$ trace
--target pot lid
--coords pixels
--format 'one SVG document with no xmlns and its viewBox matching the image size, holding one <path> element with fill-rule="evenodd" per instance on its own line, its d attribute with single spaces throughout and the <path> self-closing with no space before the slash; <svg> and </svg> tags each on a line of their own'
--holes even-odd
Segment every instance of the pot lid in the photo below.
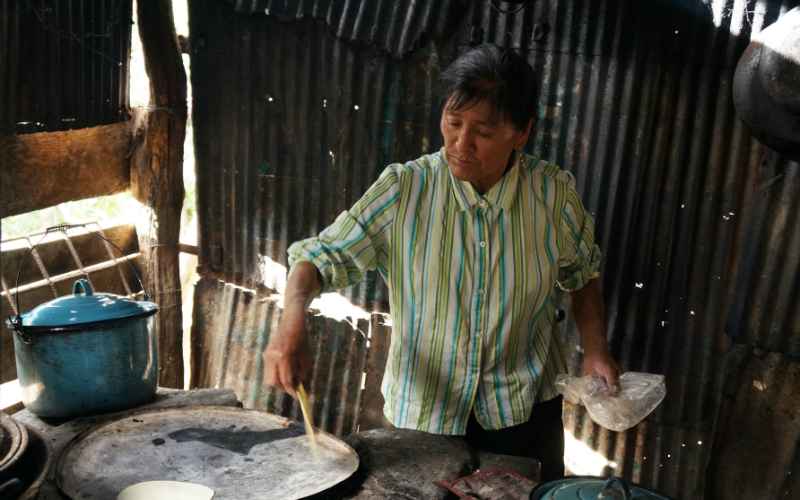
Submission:
<svg viewBox="0 0 800 500">
<path fill-rule="evenodd" d="M 22 326 L 43 327 L 53 327 L 58 326 L 65 327 L 117 320 L 124 318 L 145 317 L 157 313 L 157 305 L 152 302 L 140 302 L 128 298 L 106 293 L 94 293 L 90 284 L 85 280 L 78 280 L 74 283 L 72 295 L 66 295 L 40 305 L 28 313 L 22 315 Z"/>
<path fill-rule="evenodd" d="M 530 500 L 596 500 L 600 499 L 615 500 L 671 500 L 670 497 L 618 478 L 582 477 L 567 477 L 540 484 L 531 494 Z"/>
</svg>

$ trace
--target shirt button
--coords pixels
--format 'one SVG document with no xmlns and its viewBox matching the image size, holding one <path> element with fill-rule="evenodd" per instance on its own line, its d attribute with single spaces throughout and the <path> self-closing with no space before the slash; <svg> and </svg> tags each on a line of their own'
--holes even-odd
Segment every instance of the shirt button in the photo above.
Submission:
<svg viewBox="0 0 800 500">
<path fill-rule="evenodd" d="M 485 200 L 480 200 L 479 203 L 480 206 L 482 207 L 486 205 L 486 204 Z"/>
<path fill-rule="evenodd" d="M 479 289 L 478 292 L 479 294 L 483 295 L 485 292 L 485 290 L 483 289 Z"/>
<path fill-rule="evenodd" d="M 481 338 L 481 334 L 478 332 L 476 332 L 474 336 L 475 336 L 476 340 L 480 340 Z"/>
<path fill-rule="evenodd" d="M 487 244 L 486 243 L 485 241 L 481 241 L 480 243 L 480 247 L 485 248 Z"/>
</svg>

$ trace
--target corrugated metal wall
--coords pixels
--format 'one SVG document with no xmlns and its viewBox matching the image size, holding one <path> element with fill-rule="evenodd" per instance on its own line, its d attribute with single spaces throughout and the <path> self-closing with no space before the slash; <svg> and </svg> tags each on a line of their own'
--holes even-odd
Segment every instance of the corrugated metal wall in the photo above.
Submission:
<svg viewBox="0 0 800 500">
<path fill-rule="evenodd" d="M 366 1 L 356 2 L 344 0 L 226 0 L 235 6 L 235 12 L 264 14 L 282 21 L 288 21 L 298 19 L 314 19 L 322 21 L 333 30 L 339 39 L 371 43 L 397 56 L 401 55 L 418 46 L 419 41 L 423 33 L 444 37 L 448 37 L 458 25 L 463 2 L 453 1 L 432 1 L 426 2 L 411 0 L 377 1 L 372 2 Z"/>
<path fill-rule="evenodd" d="M 734 296 L 726 330 L 734 342 L 800 358 L 800 309 L 798 303 L 797 277 L 800 272 L 800 172 L 794 164 L 776 154 L 770 154 L 761 169 L 756 188 L 756 195 L 745 242 Z"/>
<path fill-rule="evenodd" d="M 295 15 L 276 18 L 274 2 L 236 3 L 239 14 L 222 1 L 192 5 L 190 16 L 200 224 L 200 259 L 211 275 L 252 289 L 260 279 L 261 254 L 284 265 L 286 247 L 294 240 L 317 233 L 357 199 L 388 162 L 411 160 L 442 145 L 432 84 L 438 73 L 471 43 L 486 41 L 519 49 L 541 77 L 540 118 L 527 148 L 575 173 L 584 203 L 597 219 L 597 238 L 605 255 L 602 272 L 611 349 L 626 370 L 664 373 L 669 390 L 666 401 L 644 423 L 625 433 L 612 433 L 593 424 L 580 407 L 566 409 L 565 418 L 574 438 L 618 465 L 602 472 L 627 477 L 683 499 L 711 497 L 724 490 L 721 477 L 747 477 L 747 463 L 739 456 L 730 430 L 754 400 L 765 412 L 773 398 L 736 398 L 751 381 L 740 372 L 770 374 L 780 395 L 799 387 L 775 368 L 792 361 L 763 362 L 769 351 L 792 356 L 798 342 L 793 251 L 796 238 L 784 236 L 797 220 L 794 166 L 755 142 L 735 115 L 730 93 L 735 64 L 754 33 L 767 26 L 798 2 L 672 0 L 633 1 L 541 0 L 512 15 L 499 14 L 486 1 L 426 3 L 425 12 L 453 13 L 457 28 L 449 32 L 450 19 L 437 24 L 409 23 L 420 3 L 384 2 L 364 16 L 365 2 L 348 2 L 330 16 L 335 1 L 302 4 Z M 222 356 L 234 348 L 217 323 L 245 321 L 233 312 L 240 298 L 214 287 L 206 277 L 196 308 L 227 311 L 215 321 L 213 313 L 195 328 L 196 341 Z M 385 308 L 385 288 L 375 277 L 346 294 L 367 310 Z M 265 390 L 257 372 L 241 367 L 242 359 L 255 359 L 257 348 L 236 356 L 239 368 L 223 363 L 227 380 L 251 380 L 242 398 Z M 564 333 L 572 370 L 580 370 L 582 359 L 574 326 L 567 322 Z M 755 477 L 760 499 L 800 488 Z M 259 320 L 247 320 L 264 346 L 275 324 Z M 797 440 L 785 439 L 780 467 L 792 465 Z M 379 26 L 415 44 L 396 44 L 397 37 L 366 35 L 368 25 Z M 358 36 L 341 30 L 342 19 L 362 19 Z M 752 428 L 763 437 L 781 427 Z M 321 399 L 327 390 L 320 380 L 314 390 Z"/>
<path fill-rule="evenodd" d="M 282 308 L 280 302 L 267 298 L 260 298 L 250 291 L 204 277 L 196 286 L 196 312 L 193 319 L 192 348 L 192 386 L 224 387 L 233 389 L 245 406 L 283 415 L 301 421 L 303 417 L 300 408 L 291 397 L 264 384 L 264 363 L 259 353 L 265 349 L 270 337 L 268 333 L 276 331 Z M 340 321 L 308 313 L 306 319 L 311 342 L 311 373 L 304 386 L 307 390 L 315 426 L 339 436 L 350 434 L 359 430 L 380 427 L 385 420 L 382 414 L 383 400 L 380 389 L 391 331 L 377 314 L 369 321 L 364 319 Z M 213 332 L 213 339 L 209 339 L 209 332 Z"/>
<path fill-rule="evenodd" d="M 195 142 L 198 161 L 198 191 L 201 246 L 199 260 L 231 282 L 252 287 L 252 277 L 260 278 L 258 271 L 261 254 L 285 265 L 287 244 L 323 229 L 340 213 L 355 202 L 387 164 L 399 158 L 415 158 L 439 147 L 438 114 L 431 106 L 433 81 L 440 70 L 438 47 L 431 44 L 399 61 L 361 45 L 340 43 L 332 34 L 310 22 L 285 23 L 263 16 L 229 15 L 229 23 L 210 23 L 209 18 L 224 16 L 228 6 L 210 2 L 202 13 L 196 9 L 189 11 L 193 44 L 191 66 L 193 74 L 201 75 L 193 80 L 194 102 L 193 126 L 204 135 Z M 377 288 L 383 288 L 382 280 L 372 279 L 363 294 L 382 301 Z"/>
<path fill-rule="evenodd" d="M 129 118 L 128 76 L 132 19 L 132 0 L 0 0 L 0 135 L 62 131 L 116 123 Z"/>
<path fill-rule="evenodd" d="M 800 439 L 800 325 L 798 298 L 800 287 L 798 236 L 800 220 L 800 166 L 768 150 L 760 170 L 743 244 L 739 268 L 725 328 L 725 340 L 733 342 L 726 364 L 726 378 L 715 437 L 714 453 L 709 469 L 709 498 L 720 499 L 740 497 L 771 498 L 794 498 L 800 494 L 800 456 L 797 451 Z"/>
</svg>

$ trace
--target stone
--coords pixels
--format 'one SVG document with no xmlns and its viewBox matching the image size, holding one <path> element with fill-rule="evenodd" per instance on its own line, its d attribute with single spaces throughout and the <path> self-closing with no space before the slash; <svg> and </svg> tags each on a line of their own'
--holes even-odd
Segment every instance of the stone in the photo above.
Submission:
<svg viewBox="0 0 800 500">
<path fill-rule="evenodd" d="M 448 490 L 434 484 L 434 481 L 451 482 L 472 472 L 476 464 L 466 444 L 460 438 L 433 434 L 406 429 L 387 428 L 371 430 L 344 438 L 359 454 L 362 460 L 361 466 L 351 479 L 352 489 L 341 498 L 352 500 L 363 500 L 381 498 L 412 500 L 431 500 L 452 498 Z"/>
<path fill-rule="evenodd" d="M 539 482 L 540 480 L 540 463 L 536 460 L 531 458 L 506 455 L 480 451 L 475 452 L 477 460 L 478 468 L 482 471 L 498 468 L 515 473 L 523 477 Z"/>
</svg>

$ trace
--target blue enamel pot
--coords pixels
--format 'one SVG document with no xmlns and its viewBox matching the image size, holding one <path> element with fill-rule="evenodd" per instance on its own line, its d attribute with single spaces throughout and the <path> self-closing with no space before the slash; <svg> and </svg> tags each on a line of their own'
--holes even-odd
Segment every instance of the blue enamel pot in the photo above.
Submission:
<svg viewBox="0 0 800 500">
<path fill-rule="evenodd" d="M 606 478 L 586 476 L 573 476 L 547 481 L 538 485 L 530 494 L 530 500 L 595 500 L 599 499 L 620 500 L 674 500 L 665 495 L 620 478 Z"/>
<path fill-rule="evenodd" d="M 83 279 L 74 283 L 72 295 L 63 296 L 7 321 L 8 326 L 13 329 L 17 369 L 24 407 L 41 417 L 71 417 L 124 410 L 146 402 L 155 396 L 158 378 L 158 347 L 155 317 L 159 307 L 153 302 L 142 302 L 110 294 L 94 293 L 89 283 Z"/>
</svg>

